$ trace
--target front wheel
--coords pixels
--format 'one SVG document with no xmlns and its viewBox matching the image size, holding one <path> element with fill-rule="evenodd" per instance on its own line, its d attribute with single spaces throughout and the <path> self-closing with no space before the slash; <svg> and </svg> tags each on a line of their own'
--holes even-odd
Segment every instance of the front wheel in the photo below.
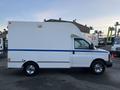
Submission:
<svg viewBox="0 0 120 90">
<path fill-rule="evenodd" d="M 33 76 L 38 74 L 39 73 L 39 69 L 38 65 L 34 63 L 29 62 L 25 64 L 23 68 L 23 73 L 27 76 Z"/>
<path fill-rule="evenodd" d="M 104 73 L 105 69 L 105 64 L 101 61 L 96 61 L 92 63 L 91 67 L 90 67 L 92 72 L 95 74 L 100 74 Z"/>
</svg>

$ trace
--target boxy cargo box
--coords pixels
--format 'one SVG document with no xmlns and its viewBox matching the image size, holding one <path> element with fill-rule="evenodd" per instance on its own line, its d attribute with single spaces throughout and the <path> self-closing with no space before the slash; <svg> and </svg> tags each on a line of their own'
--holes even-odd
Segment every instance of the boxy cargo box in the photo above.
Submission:
<svg viewBox="0 0 120 90">
<path fill-rule="evenodd" d="M 25 75 L 31 76 L 37 74 L 39 68 L 63 68 L 82 67 L 90 67 L 93 72 L 97 74 L 100 74 L 104 72 L 105 68 L 105 66 L 109 66 L 113 65 L 111 63 L 110 56 L 109 52 L 104 50 L 96 49 L 90 41 L 86 37 L 74 24 L 66 22 L 26 22 L 14 21 L 10 21 L 8 24 L 8 68 L 22 68 Z"/>
</svg>

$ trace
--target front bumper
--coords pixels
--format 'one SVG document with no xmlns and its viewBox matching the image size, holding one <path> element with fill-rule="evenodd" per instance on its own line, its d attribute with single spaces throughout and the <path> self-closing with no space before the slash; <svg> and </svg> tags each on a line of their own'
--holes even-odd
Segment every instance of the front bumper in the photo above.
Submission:
<svg viewBox="0 0 120 90">
<path fill-rule="evenodd" d="M 105 62 L 107 67 L 112 67 L 113 63 L 112 65 L 112 62 L 108 61 L 106 62 Z"/>
</svg>

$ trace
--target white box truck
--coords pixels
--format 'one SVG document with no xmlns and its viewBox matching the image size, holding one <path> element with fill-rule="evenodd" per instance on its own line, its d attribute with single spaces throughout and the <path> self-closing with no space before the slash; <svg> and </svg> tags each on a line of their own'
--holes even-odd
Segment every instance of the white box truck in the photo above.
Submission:
<svg viewBox="0 0 120 90">
<path fill-rule="evenodd" d="M 84 34 L 81 34 L 80 30 L 73 24 L 72 23 L 64 22 L 30 22 L 14 21 L 10 21 L 8 24 L 8 68 L 22 68 L 23 71 L 25 75 L 30 76 L 38 74 L 40 68 L 67 68 L 82 67 L 86 67 L 90 68 L 91 71 L 96 74 L 102 74 L 105 70 L 106 67 L 111 67 L 112 65 L 109 52 L 101 49 L 96 49 L 90 41 L 86 38 Z"/>
</svg>

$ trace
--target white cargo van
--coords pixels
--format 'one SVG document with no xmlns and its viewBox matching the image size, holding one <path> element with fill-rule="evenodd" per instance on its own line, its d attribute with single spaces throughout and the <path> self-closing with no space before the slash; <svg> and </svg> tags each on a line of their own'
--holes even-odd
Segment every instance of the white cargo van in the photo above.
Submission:
<svg viewBox="0 0 120 90">
<path fill-rule="evenodd" d="M 25 75 L 30 76 L 38 74 L 39 70 L 39 68 L 65 68 L 84 67 L 89 67 L 93 73 L 94 72 L 96 74 L 100 74 L 104 72 L 105 71 L 105 67 L 109 67 L 113 65 L 112 64 L 110 58 L 110 53 L 107 51 L 99 49 L 96 49 L 93 45 L 80 31 L 74 24 L 66 22 L 26 22 L 14 21 L 10 21 L 8 24 L 8 68 L 22 68 Z"/>
</svg>

